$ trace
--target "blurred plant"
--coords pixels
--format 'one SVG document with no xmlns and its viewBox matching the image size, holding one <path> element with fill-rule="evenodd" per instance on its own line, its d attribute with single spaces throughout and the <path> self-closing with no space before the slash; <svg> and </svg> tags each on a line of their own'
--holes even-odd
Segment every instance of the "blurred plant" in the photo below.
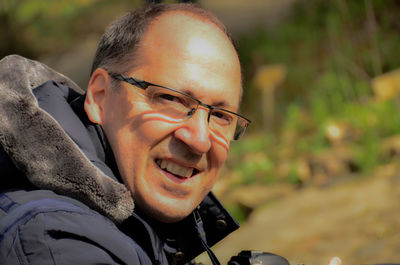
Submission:
<svg viewBox="0 0 400 265">
<path fill-rule="evenodd" d="M 61 0 L 57 1 L 51 0 L 1 0 L 0 5 L 0 58 L 11 53 L 17 53 L 32 58 L 37 58 L 44 53 L 59 53 L 64 50 L 79 42 L 88 35 L 102 33 L 106 25 L 117 15 L 123 13 L 125 9 L 136 7 L 144 1 L 137 0 L 121 0 L 117 1 L 95 0 Z"/>
<path fill-rule="evenodd" d="M 249 131 L 255 135 L 232 145 L 233 155 L 230 169 L 243 175 L 243 183 L 272 183 L 278 181 L 287 181 L 297 186 L 315 180 L 317 175 L 324 178 L 333 178 L 353 174 L 369 175 L 376 166 L 388 163 L 388 158 L 381 155 L 381 146 L 384 139 L 400 133 L 399 91 L 393 89 L 391 99 L 376 101 L 371 86 L 371 78 L 400 67 L 400 54 L 398 50 L 400 27 L 397 17 L 400 7 L 400 2 L 394 1 L 305 0 L 299 1 L 285 21 L 272 30 L 257 29 L 238 40 L 238 49 L 243 65 L 246 91 L 243 101 L 243 111 L 249 113 L 254 121 Z M 250 81 L 261 65 L 278 65 L 283 64 L 288 67 L 287 77 L 275 98 L 275 129 L 260 135 L 262 120 L 259 102 L 260 93 Z"/>
<path fill-rule="evenodd" d="M 273 139 L 261 135 L 258 137 L 254 135 L 249 139 L 240 143 L 238 142 L 231 144 L 230 157 L 226 165 L 229 171 L 233 171 L 235 175 L 240 175 L 241 181 L 239 182 L 235 181 L 235 185 L 256 183 L 268 183 L 276 181 L 271 173 L 273 166 L 271 159 L 267 154 L 266 150 L 273 149 Z"/>
</svg>

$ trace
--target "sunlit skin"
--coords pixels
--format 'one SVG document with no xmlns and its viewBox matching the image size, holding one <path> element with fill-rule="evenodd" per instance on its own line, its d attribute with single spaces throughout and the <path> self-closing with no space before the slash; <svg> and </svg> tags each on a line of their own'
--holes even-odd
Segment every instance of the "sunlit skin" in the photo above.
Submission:
<svg viewBox="0 0 400 265">
<path fill-rule="evenodd" d="M 153 113 L 147 113 L 143 115 L 143 118 L 146 119 L 159 120 L 167 123 L 178 124 L 182 124 L 181 119 L 178 119 L 170 117 L 169 116 L 162 113 L 157 113 L 151 112 Z M 228 151 L 229 149 L 229 142 L 224 135 L 223 135 L 219 132 L 210 128 L 210 134 L 213 140 L 216 141 Z"/>
<path fill-rule="evenodd" d="M 210 130 L 207 120 L 209 109 L 201 106 L 191 118 L 183 122 L 172 119 L 152 110 L 141 90 L 122 81 L 119 91 L 113 91 L 110 87 L 110 78 L 103 69 L 96 69 L 90 80 L 85 108 L 91 120 L 102 125 L 114 152 L 118 167 L 125 185 L 131 190 L 137 206 L 151 217 L 163 222 L 176 222 L 188 216 L 212 188 L 228 155 L 229 141 L 217 131 Z M 207 104 L 224 108 L 231 111 L 238 111 L 241 88 L 241 72 L 237 54 L 229 40 L 221 30 L 211 23 L 193 15 L 175 11 L 165 13 L 152 23 L 142 41 L 139 50 L 141 63 L 129 72 L 123 74 L 153 83 L 173 88 L 189 94 Z M 186 178 L 180 178 L 161 169 L 156 161 L 169 161 L 186 168 L 196 168 L 194 176 Z"/>
</svg>

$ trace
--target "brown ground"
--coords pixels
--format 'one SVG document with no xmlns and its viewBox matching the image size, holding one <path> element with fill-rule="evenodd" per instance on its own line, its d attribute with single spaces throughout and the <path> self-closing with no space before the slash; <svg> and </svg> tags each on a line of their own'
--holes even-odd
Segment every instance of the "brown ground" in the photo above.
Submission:
<svg viewBox="0 0 400 265">
<path fill-rule="evenodd" d="M 342 260 L 344 265 L 387 263 L 400 263 L 400 177 L 385 177 L 381 176 L 359 179 L 340 183 L 323 188 L 312 187 L 292 192 L 253 212 L 246 223 L 236 232 L 213 248 L 216 254 L 220 258 L 221 264 L 226 264 L 230 257 L 243 249 L 262 250 L 279 254 L 287 258 L 292 265 L 302 264 L 311 265 L 326 265 L 332 256 L 339 256 Z M 206 264 L 210 264 L 204 255 L 198 259 Z"/>
</svg>

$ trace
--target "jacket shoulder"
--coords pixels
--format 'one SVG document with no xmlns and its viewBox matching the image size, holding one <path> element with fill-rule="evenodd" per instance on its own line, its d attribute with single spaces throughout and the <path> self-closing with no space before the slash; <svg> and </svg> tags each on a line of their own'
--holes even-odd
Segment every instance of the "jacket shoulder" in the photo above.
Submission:
<svg viewBox="0 0 400 265">
<path fill-rule="evenodd" d="M 0 194 L 0 264 L 135 264 L 151 264 L 150 260 L 141 248 L 135 242 L 120 231 L 113 222 L 74 199 L 58 195 L 48 190 L 39 190 L 35 191 L 19 191 Z"/>
<path fill-rule="evenodd" d="M 37 61 L 26 58 L 19 55 L 12 54 L 14 55 L 9 55 L 0 60 L 0 80 L 13 80 L 28 85 L 32 89 L 40 85 L 49 80 L 53 80 L 57 82 L 70 87 L 78 93 L 83 94 L 84 91 L 74 82 L 69 78 L 62 74 L 52 69 L 46 65 Z"/>
<path fill-rule="evenodd" d="M 48 103 L 56 108 L 59 102 L 52 102 L 44 100 L 51 94 L 44 93 L 50 91 L 58 91 L 61 95 L 63 90 L 49 89 L 39 94 L 39 88 L 34 89 L 38 99 L 32 94 L 32 89 L 37 85 L 49 80 L 53 80 L 62 84 L 68 84 L 63 76 L 43 64 L 18 56 L 12 55 L 0 60 L 0 142 L 5 152 L 15 166 L 29 181 L 34 186 L 43 189 L 50 189 L 62 194 L 75 198 L 81 201 L 117 222 L 121 222 L 126 219 L 132 214 L 134 206 L 131 194 L 125 186 L 109 177 L 95 166 L 61 126 L 62 125 L 69 127 L 73 130 L 70 126 L 69 120 L 64 118 L 65 123 L 61 124 L 42 108 Z M 42 89 L 50 87 L 43 85 Z"/>
</svg>

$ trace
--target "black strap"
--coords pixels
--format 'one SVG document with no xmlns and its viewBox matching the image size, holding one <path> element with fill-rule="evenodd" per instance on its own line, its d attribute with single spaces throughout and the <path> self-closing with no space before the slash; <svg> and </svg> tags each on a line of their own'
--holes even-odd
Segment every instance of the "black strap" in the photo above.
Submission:
<svg viewBox="0 0 400 265">
<path fill-rule="evenodd" d="M 207 243 L 206 236 L 204 229 L 203 221 L 202 220 L 200 214 L 197 209 L 193 211 L 194 218 L 196 225 L 196 226 L 200 240 L 208 255 L 213 265 L 220 265 L 220 263 L 215 255 L 210 248 Z"/>
</svg>

